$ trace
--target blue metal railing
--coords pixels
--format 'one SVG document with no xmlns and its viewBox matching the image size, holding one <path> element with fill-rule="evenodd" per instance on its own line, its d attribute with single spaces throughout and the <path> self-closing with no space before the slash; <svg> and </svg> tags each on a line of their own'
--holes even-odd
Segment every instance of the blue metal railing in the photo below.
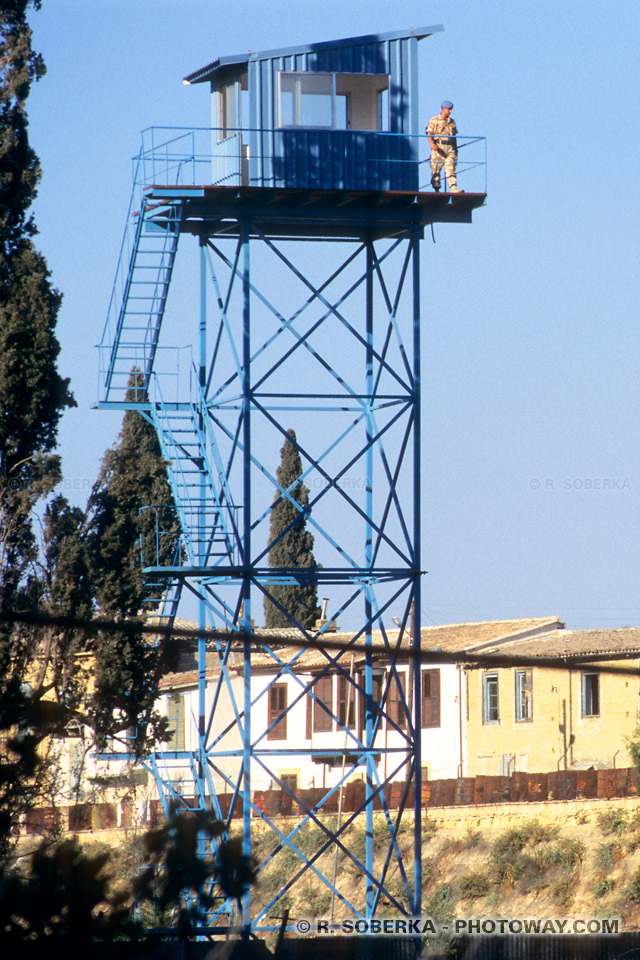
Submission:
<svg viewBox="0 0 640 960">
<path fill-rule="evenodd" d="M 141 149 L 136 165 L 136 186 L 141 193 L 151 185 L 195 185 L 264 186 L 310 185 L 320 188 L 385 189 L 401 188 L 431 191 L 430 147 L 427 136 L 388 133 L 376 131 L 332 130 L 298 128 L 242 129 L 152 127 L 143 131 Z M 466 192 L 486 193 L 486 138 L 477 136 L 458 136 L 458 160 L 457 171 L 459 184 Z"/>
<path fill-rule="evenodd" d="M 271 129 L 240 129 L 153 127 L 143 131 L 141 149 L 133 164 L 133 190 L 102 342 L 100 400 L 123 400 L 129 375 L 133 366 L 144 374 L 146 384 L 155 355 L 158 333 L 179 235 L 180 199 L 174 198 L 161 207 L 146 195 L 152 185 L 173 187 L 228 186 L 287 187 L 313 189 L 390 190 L 431 191 L 430 149 L 427 137 L 368 131 L 291 128 Z M 486 194 L 486 138 L 458 136 L 457 184 L 468 193 Z"/>
</svg>

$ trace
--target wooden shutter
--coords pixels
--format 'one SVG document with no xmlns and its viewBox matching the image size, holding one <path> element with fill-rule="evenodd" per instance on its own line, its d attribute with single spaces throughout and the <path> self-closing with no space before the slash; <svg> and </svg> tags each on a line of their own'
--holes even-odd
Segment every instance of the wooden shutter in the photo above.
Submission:
<svg viewBox="0 0 640 960">
<path fill-rule="evenodd" d="M 326 732 L 332 730 L 333 722 L 332 714 L 333 712 L 333 676 L 329 674 L 320 678 L 314 686 L 313 690 L 317 699 L 314 701 L 313 718 L 313 728 L 314 732 Z M 328 714 L 321 704 L 324 704 L 330 712 Z"/>
<path fill-rule="evenodd" d="M 355 728 L 355 707 L 357 695 L 357 690 L 354 684 L 345 677 L 341 675 L 338 679 L 338 718 L 341 723 L 349 729 Z M 349 708 L 347 721 L 347 703 Z"/>
<path fill-rule="evenodd" d="M 406 679 L 404 673 L 398 672 L 399 683 L 392 675 L 390 682 L 388 697 L 388 713 L 390 718 L 402 729 L 407 729 L 407 719 L 400 691 L 406 695 Z"/>
<path fill-rule="evenodd" d="M 281 717 L 272 729 L 270 729 L 267 735 L 267 739 L 272 740 L 284 740 L 287 736 L 287 715 L 280 716 L 286 710 L 287 704 L 287 684 L 283 683 L 276 683 L 269 689 L 268 720 L 268 727 L 279 717 Z"/>
<path fill-rule="evenodd" d="M 436 669 L 423 670 L 422 677 L 422 727 L 440 727 L 440 669 Z"/>
</svg>

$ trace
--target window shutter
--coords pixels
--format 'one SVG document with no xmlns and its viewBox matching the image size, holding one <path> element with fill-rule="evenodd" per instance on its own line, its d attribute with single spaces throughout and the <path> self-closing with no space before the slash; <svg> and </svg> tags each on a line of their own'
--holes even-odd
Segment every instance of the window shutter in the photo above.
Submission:
<svg viewBox="0 0 640 960">
<path fill-rule="evenodd" d="M 423 671 L 422 680 L 422 727 L 440 727 L 440 669 L 431 669 Z"/>
<path fill-rule="evenodd" d="M 329 674 L 320 678 L 313 688 L 317 699 L 314 703 L 313 724 L 313 728 L 314 732 L 327 732 L 332 730 L 333 722 L 332 714 L 333 710 L 333 676 Z M 327 710 L 323 708 L 322 703 L 326 706 Z"/>
<path fill-rule="evenodd" d="M 286 709 L 287 705 L 287 685 L 284 683 L 276 683 L 269 689 L 268 714 L 268 723 L 269 727 Z M 278 739 L 286 739 L 287 735 L 287 718 L 285 714 L 267 734 L 267 739 L 271 740 Z"/>
<path fill-rule="evenodd" d="M 400 689 L 406 696 L 406 681 L 404 673 L 398 673 L 399 685 L 395 677 L 391 676 L 388 701 L 388 709 L 389 717 L 402 729 L 407 729 L 407 720 L 405 711 L 400 694 Z"/>
</svg>

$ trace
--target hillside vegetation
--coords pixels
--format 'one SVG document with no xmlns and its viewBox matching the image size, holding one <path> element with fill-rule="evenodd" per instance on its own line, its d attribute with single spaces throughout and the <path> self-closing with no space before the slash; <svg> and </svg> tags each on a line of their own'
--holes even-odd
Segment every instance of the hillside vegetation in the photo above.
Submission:
<svg viewBox="0 0 640 960">
<path fill-rule="evenodd" d="M 621 917 L 625 930 L 640 929 L 640 805 L 636 813 L 610 806 L 593 823 L 579 817 L 573 824 L 560 827 L 533 820 L 501 832 L 436 828 L 432 820 L 424 818 L 422 858 L 424 893 L 423 913 L 441 921 L 457 917 L 488 916 L 521 917 Z M 273 917 L 280 916 L 285 905 L 293 918 L 329 917 L 332 893 L 309 870 L 273 909 Z M 291 850 L 281 849 L 261 873 L 253 899 L 264 906 L 291 880 L 299 862 Z M 364 903 L 364 884 L 361 872 L 339 851 L 337 863 L 337 888 L 360 908 Z M 297 834 L 298 846 L 310 858 L 325 836 L 318 826 L 308 825 Z M 364 858 L 365 828 L 361 817 L 350 828 L 343 841 L 357 856 Z M 381 870 L 389 834 L 380 814 L 375 820 L 376 867 Z M 264 830 L 255 834 L 254 849 L 259 860 L 274 848 L 273 835 Z M 387 883 L 389 890 L 401 903 L 406 903 L 398 868 L 391 866 Z M 410 853 L 413 829 L 409 818 L 398 835 L 402 852 Z M 327 851 L 316 861 L 325 876 L 333 877 L 334 850 Z M 397 909 L 383 900 L 380 915 L 396 915 Z M 347 914 L 337 899 L 334 905 L 335 919 Z M 329 817 L 326 825 L 334 827 Z"/>
</svg>

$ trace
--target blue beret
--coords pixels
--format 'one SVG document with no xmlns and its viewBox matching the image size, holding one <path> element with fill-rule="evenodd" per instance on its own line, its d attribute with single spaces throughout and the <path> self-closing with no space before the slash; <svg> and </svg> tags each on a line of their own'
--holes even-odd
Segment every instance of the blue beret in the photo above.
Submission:
<svg viewBox="0 0 640 960">
<path fill-rule="evenodd" d="M 453 109 L 453 103 L 449 100 L 444 100 L 441 104 L 441 109 L 445 108 L 452 109 Z"/>
</svg>

